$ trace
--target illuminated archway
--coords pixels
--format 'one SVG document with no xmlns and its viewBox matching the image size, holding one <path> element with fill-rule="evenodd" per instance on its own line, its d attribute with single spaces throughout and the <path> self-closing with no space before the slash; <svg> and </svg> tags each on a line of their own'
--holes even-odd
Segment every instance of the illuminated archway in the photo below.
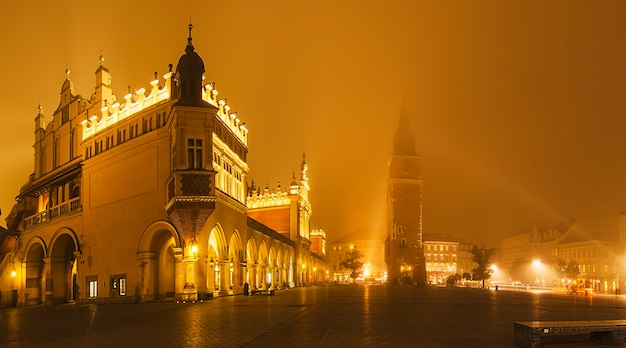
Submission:
<svg viewBox="0 0 626 348">
<path fill-rule="evenodd" d="M 45 261 L 46 262 L 44 283 L 45 293 L 45 303 L 50 304 L 71 302 L 76 298 L 74 294 L 77 290 L 76 276 L 77 272 L 75 254 L 79 249 L 76 236 L 73 231 L 63 228 L 56 232 L 51 241 L 49 254 Z"/>
<path fill-rule="evenodd" d="M 229 278 L 225 278 L 225 273 L 227 276 L 226 263 L 229 266 L 228 256 L 226 250 L 226 245 L 224 233 L 220 225 L 216 224 L 211 230 L 208 237 L 207 256 L 209 262 L 209 266 L 207 269 L 207 288 L 209 292 L 226 291 L 224 283 Z"/>
<path fill-rule="evenodd" d="M 272 289 L 276 288 L 278 283 L 277 280 L 276 269 L 277 271 L 277 263 L 276 250 L 274 246 L 271 246 L 269 251 L 268 258 L 268 265 L 265 276 L 269 287 Z"/>
<path fill-rule="evenodd" d="M 245 278 L 245 282 L 247 282 L 252 290 L 257 289 L 259 284 L 256 281 L 256 267 L 258 266 L 257 259 L 256 245 L 253 239 L 249 239 L 247 243 L 246 250 L 246 262 L 247 272 Z"/>
<path fill-rule="evenodd" d="M 37 237 L 31 239 L 27 244 L 24 250 L 26 250 L 23 262 L 23 268 L 24 284 L 25 286 L 23 294 L 24 298 L 24 305 L 35 305 L 43 303 L 43 279 L 45 262 L 44 260 L 46 253 L 46 245 L 41 238 Z"/>
<path fill-rule="evenodd" d="M 242 263 L 244 260 L 243 246 L 242 245 L 241 237 L 238 231 L 235 231 L 231 237 L 228 250 L 229 250 L 228 261 L 229 259 L 229 285 L 231 290 L 235 293 L 240 293 L 243 287 L 243 276 L 244 270 L 242 267 Z"/>
<path fill-rule="evenodd" d="M 142 234 L 137 253 L 141 275 L 139 292 L 140 302 L 174 297 L 176 293 L 182 293 L 183 285 L 176 282 L 177 264 L 182 263 L 182 250 L 179 236 L 176 230 L 170 223 L 163 221 L 152 223 Z"/>
</svg>

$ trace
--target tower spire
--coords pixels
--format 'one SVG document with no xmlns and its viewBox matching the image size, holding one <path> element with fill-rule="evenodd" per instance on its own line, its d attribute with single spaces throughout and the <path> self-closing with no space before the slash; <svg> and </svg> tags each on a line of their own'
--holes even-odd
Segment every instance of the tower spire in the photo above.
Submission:
<svg viewBox="0 0 626 348">
<path fill-rule="evenodd" d="M 301 166 L 301 181 L 306 182 L 308 181 L 307 173 L 308 169 L 308 165 L 306 162 L 306 153 L 307 152 L 303 151 L 303 154 Z"/>
<path fill-rule="evenodd" d="M 403 106 L 401 112 L 400 111 L 399 125 L 394 137 L 394 142 L 393 155 L 416 155 L 415 147 L 415 143 L 413 133 L 410 131 L 409 124 L 408 114 L 404 105 Z"/>
<path fill-rule="evenodd" d="M 190 18 L 190 22 L 188 26 L 189 34 L 185 51 L 189 53 L 194 51 L 194 48 L 192 42 L 192 32 L 193 26 L 191 22 L 191 16 Z"/>
</svg>

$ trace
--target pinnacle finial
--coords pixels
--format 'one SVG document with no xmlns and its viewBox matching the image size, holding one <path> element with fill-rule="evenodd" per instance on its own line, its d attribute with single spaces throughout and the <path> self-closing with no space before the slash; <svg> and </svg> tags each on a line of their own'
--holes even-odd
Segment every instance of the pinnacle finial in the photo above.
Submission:
<svg viewBox="0 0 626 348">
<path fill-rule="evenodd" d="M 104 59 L 103 55 L 103 51 L 101 48 L 100 52 L 99 61 L 100 66 L 103 66 Z"/>
<path fill-rule="evenodd" d="M 192 42 L 192 32 L 193 26 L 191 22 L 191 16 L 190 18 L 190 22 L 188 26 L 189 32 L 189 36 L 188 38 L 187 49 L 185 50 L 190 49 L 192 52 L 194 48 Z"/>
<path fill-rule="evenodd" d="M 66 76 L 66 80 L 69 80 L 70 78 L 70 70 L 69 65 L 70 64 L 66 65 L 66 69 L 65 72 Z"/>
</svg>

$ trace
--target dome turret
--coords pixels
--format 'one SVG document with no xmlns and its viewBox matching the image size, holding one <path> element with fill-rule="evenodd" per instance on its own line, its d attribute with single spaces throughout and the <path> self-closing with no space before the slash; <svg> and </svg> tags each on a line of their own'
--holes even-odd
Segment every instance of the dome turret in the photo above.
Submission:
<svg viewBox="0 0 626 348">
<path fill-rule="evenodd" d="M 178 82 L 178 89 L 179 105 L 195 105 L 197 106 L 205 104 L 202 99 L 202 78 L 205 71 L 203 61 L 200 57 L 194 50 L 191 33 L 193 27 L 191 23 L 189 25 L 189 35 L 187 45 L 185 50 L 185 54 L 180 57 L 176 70 L 176 78 Z"/>
</svg>

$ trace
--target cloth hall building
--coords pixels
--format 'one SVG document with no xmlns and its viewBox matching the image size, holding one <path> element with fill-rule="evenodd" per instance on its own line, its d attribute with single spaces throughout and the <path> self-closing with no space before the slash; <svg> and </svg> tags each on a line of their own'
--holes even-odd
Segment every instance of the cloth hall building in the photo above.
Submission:
<svg viewBox="0 0 626 348">
<path fill-rule="evenodd" d="M 20 190 L 15 205 L 7 218 L 7 230 L 0 230 L 0 304 L 15 306 L 72 302 L 137 302 L 161 299 L 196 300 L 214 296 L 239 294 L 258 289 L 278 289 L 306 285 L 314 279 L 312 268 L 325 275 L 325 234 L 322 230 L 310 231 L 311 205 L 308 199 L 309 185 L 305 158 L 301 163 L 299 175 L 286 190 L 261 191 L 248 189 L 248 129 L 224 99 L 219 99 L 214 83 L 204 84 L 204 63 L 193 47 L 190 26 L 186 48 L 177 65 L 162 76 L 156 75 L 148 88 L 130 92 L 122 98 L 116 98 L 110 84 L 111 75 L 102 58 L 95 72 L 95 92 L 87 98 L 76 95 L 68 69 L 61 88 L 59 105 L 47 125 L 41 106 L 35 120 L 34 145 L 34 171 Z"/>
</svg>

